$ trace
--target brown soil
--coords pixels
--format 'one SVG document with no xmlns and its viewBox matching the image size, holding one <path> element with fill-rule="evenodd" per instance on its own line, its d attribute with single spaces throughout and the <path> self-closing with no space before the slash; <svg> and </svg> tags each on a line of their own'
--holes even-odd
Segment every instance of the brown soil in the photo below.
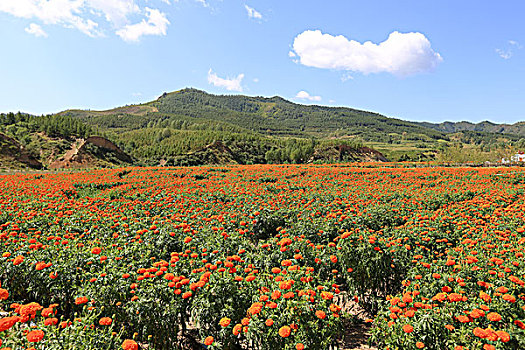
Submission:
<svg viewBox="0 0 525 350">
<path fill-rule="evenodd" d="M 350 324 L 346 329 L 341 343 L 341 350 L 377 350 L 377 348 L 368 346 L 368 341 L 370 328 L 370 324 L 364 323 L 359 322 L 359 323 Z"/>
</svg>

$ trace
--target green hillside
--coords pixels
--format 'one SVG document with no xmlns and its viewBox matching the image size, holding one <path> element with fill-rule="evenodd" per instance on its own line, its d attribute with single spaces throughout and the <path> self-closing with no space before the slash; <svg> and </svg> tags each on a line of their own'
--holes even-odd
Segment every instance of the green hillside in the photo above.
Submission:
<svg viewBox="0 0 525 350">
<path fill-rule="evenodd" d="M 418 125 L 442 132 L 448 133 L 452 133 L 466 131 L 490 133 L 519 135 L 520 136 L 525 136 L 525 122 L 518 122 L 514 124 L 497 124 L 489 121 L 485 121 L 478 123 L 473 123 L 466 121 L 462 121 L 460 122 L 445 122 L 437 124 L 425 122 L 417 123 Z"/>
<path fill-rule="evenodd" d="M 128 106 L 106 111 L 89 111 L 71 110 L 60 113 L 81 120 L 116 142 L 126 151 L 145 164 L 156 164 L 162 161 L 172 161 L 187 153 L 201 150 L 215 141 L 223 142 L 236 153 L 252 154 L 243 158 L 247 163 L 264 161 L 269 162 L 304 162 L 310 160 L 316 148 L 326 148 L 327 141 L 332 145 L 334 140 L 356 148 L 372 142 L 390 145 L 395 149 L 396 145 L 423 144 L 430 146 L 423 148 L 409 147 L 409 152 L 401 151 L 400 156 L 409 154 L 415 159 L 420 156 L 429 157 L 440 142 L 449 142 L 448 136 L 444 133 L 409 122 L 387 117 L 374 113 L 347 108 L 302 105 L 293 103 L 280 97 L 265 98 L 238 95 L 220 96 L 193 89 L 186 89 L 164 94 L 156 100 L 142 105 Z"/>
<path fill-rule="evenodd" d="M 434 124 L 410 122 L 356 109 L 297 104 L 276 96 L 271 98 L 236 95 L 214 95 L 192 88 L 163 94 L 156 100 L 145 104 L 125 106 L 105 111 L 79 110 L 68 110 L 55 115 L 38 117 L 21 114 L 1 115 L 0 120 L 1 132 L 19 142 L 25 152 L 39 159 L 44 165 L 51 164 L 49 157 L 60 158 L 65 152 L 74 153 L 75 145 L 81 145 L 80 138 L 96 135 L 105 136 L 132 157 L 134 165 L 175 165 L 277 163 L 291 163 L 378 160 L 406 160 L 425 161 L 437 159 L 444 161 L 475 161 L 496 160 L 525 144 L 521 138 L 520 123 L 502 128 L 488 122 L 476 124 L 466 122 Z M 91 152 L 98 157 L 106 152 Z M 114 156 L 108 163 L 115 164 Z"/>
</svg>

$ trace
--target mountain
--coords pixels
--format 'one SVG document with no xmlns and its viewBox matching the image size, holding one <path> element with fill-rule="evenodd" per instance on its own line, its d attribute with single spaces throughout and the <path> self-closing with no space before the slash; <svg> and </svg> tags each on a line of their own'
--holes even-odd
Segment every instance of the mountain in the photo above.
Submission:
<svg viewBox="0 0 525 350">
<path fill-rule="evenodd" d="M 448 161 L 462 153 L 462 161 L 477 161 L 500 159 L 503 151 L 507 152 L 509 144 L 516 147 L 525 146 L 521 138 L 521 128 L 525 123 L 502 127 L 488 122 L 473 124 L 468 122 L 435 124 L 410 122 L 352 108 L 297 104 L 279 97 L 254 97 L 239 95 L 213 95 L 197 89 L 189 88 L 161 95 L 158 99 L 147 103 L 120 107 L 104 111 L 82 110 L 69 110 L 53 115 L 39 117 L 20 114 L 0 115 L 0 131 L 20 144 L 19 148 L 39 161 L 45 168 L 68 167 L 116 166 L 128 164 L 141 165 L 170 165 L 181 166 L 211 164 L 296 163 L 317 162 L 408 160 L 439 160 Z M 88 141 L 94 136 L 103 137 L 115 147 L 104 148 Z"/>
<path fill-rule="evenodd" d="M 401 155 L 406 156 L 407 152 L 417 154 L 418 158 L 431 156 L 433 147 L 415 147 L 417 143 L 434 144 L 450 141 L 446 133 L 398 119 L 385 117 L 379 114 L 349 108 L 303 105 L 294 103 L 277 96 L 268 98 L 237 95 L 213 95 L 200 90 L 190 88 L 163 94 L 155 101 L 139 105 L 126 106 L 106 111 L 67 110 L 59 114 L 79 120 L 115 141 L 121 148 L 145 165 L 168 164 L 186 164 L 185 157 L 190 164 L 195 164 L 196 152 L 219 140 L 239 155 L 240 163 L 279 162 L 305 162 L 311 159 L 315 149 L 333 145 L 333 139 L 338 143 L 357 148 L 371 142 L 408 147 Z"/>
<path fill-rule="evenodd" d="M 438 131 L 448 133 L 453 133 L 465 131 L 490 133 L 503 134 L 510 134 L 522 136 L 525 136 L 525 122 L 520 122 L 513 124 L 497 124 L 489 121 L 485 121 L 478 123 L 473 123 L 466 121 L 459 122 L 445 122 L 437 124 L 425 122 L 417 122 L 418 125 Z"/>
</svg>

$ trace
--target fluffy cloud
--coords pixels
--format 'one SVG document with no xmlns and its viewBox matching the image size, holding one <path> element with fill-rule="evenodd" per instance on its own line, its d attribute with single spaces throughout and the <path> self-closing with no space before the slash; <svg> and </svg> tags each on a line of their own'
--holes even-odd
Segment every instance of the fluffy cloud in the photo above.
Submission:
<svg viewBox="0 0 525 350">
<path fill-rule="evenodd" d="M 249 18 L 260 19 L 262 19 L 262 14 L 254 9 L 255 8 L 250 7 L 247 5 L 245 5 L 245 8 L 247 12 Z"/>
<path fill-rule="evenodd" d="M 131 41 L 136 37 L 138 38 L 142 35 L 165 35 L 168 22 L 166 15 L 157 10 L 146 8 L 142 10 L 135 0 L 0 0 L 0 12 L 4 12 L 20 18 L 39 20 L 45 24 L 61 25 L 67 28 L 74 28 L 91 37 L 103 36 L 105 31 L 101 28 L 106 22 L 118 35 Z M 134 25 L 130 25 L 130 16 L 142 16 L 144 20 Z M 138 34 L 143 30 L 144 34 Z"/>
<path fill-rule="evenodd" d="M 299 91 L 295 97 L 295 98 L 299 99 L 306 100 L 314 102 L 314 101 L 317 102 L 322 100 L 321 96 L 313 96 L 311 95 L 307 92 L 303 90 L 301 91 Z"/>
<path fill-rule="evenodd" d="M 33 35 L 37 37 L 47 37 L 48 35 L 42 28 L 41 26 L 34 23 L 31 23 L 25 30 L 26 32 Z"/>
<path fill-rule="evenodd" d="M 365 74 L 386 72 L 399 76 L 406 76 L 431 71 L 442 61 L 442 57 L 433 50 L 428 39 L 422 33 L 406 33 L 392 32 L 386 40 L 378 44 L 370 42 L 360 43 L 354 40 L 350 40 L 341 35 L 335 36 L 324 34 L 318 30 L 313 31 L 309 30 L 300 34 L 294 39 L 293 50 L 289 57 L 298 57 L 297 62 L 310 67 L 358 72 Z"/>
<path fill-rule="evenodd" d="M 211 68 L 208 72 L 208 83 L 218 87 L 222 87 L 229 91 L 233 91 L 242 92 L 243 89 L 241 84 L 245 74 L 240 74 L 234 78 L 222 78 L 218 77 L 216 73 L 213 72 Z"/>
<path fill-rule="evenodd" d="M 124 40 L 130 42 L 137 42 L 142 36 L 147 35 L 166 35 L 167 27 L 170 23 L 167 19 L 165 14 L 155 9 L 145 8 L 146 12 L 147 21 L 144 19 L 139 23 L 124 26 L 124 28 L 120 29 L 115 33 L 119 36 Z"/>
</svg>

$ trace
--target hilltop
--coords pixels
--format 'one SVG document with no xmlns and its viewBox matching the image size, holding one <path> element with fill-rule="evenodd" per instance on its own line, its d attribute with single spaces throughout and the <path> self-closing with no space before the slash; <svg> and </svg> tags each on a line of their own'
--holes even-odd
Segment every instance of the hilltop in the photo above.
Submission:
<svg viewBox="0 0 525 350">
<path fill-rule="evenodd" d="M 439 124 L 411 122 L 353 108 L 297 104 L 277 96 L 269 97 L 234 95 L 214 95 L 197 89 L 189 88 L 169 93 L 164 93 L 157 99 L 147 103 L 120 107 L 104 111 L 82 110 L 67 110 L 56 115 L 39 117 L 20 114 L 0 118 L 1 132 L 19 144 L 20 152 L 37 160 L 45 167 L 62 167 L 116 166 L 124 164 L 147 165 L 178 165 L 330 162 L 350 161 L 426 160 L 467 157 L 461 161 L 498 159 L 509 145 L 522 146 L 521 135 L 525 134 L 525 123 L 510 125 L 499 125 L 488 122 L 476 124 L 465 122 L 457 123 L 447 122 Z M 81 147 L 88 137 L 101 136 L 116 146 L 97 150 Z M 119 152 L 106 152 L 118 148 Z"/>
</svg>

